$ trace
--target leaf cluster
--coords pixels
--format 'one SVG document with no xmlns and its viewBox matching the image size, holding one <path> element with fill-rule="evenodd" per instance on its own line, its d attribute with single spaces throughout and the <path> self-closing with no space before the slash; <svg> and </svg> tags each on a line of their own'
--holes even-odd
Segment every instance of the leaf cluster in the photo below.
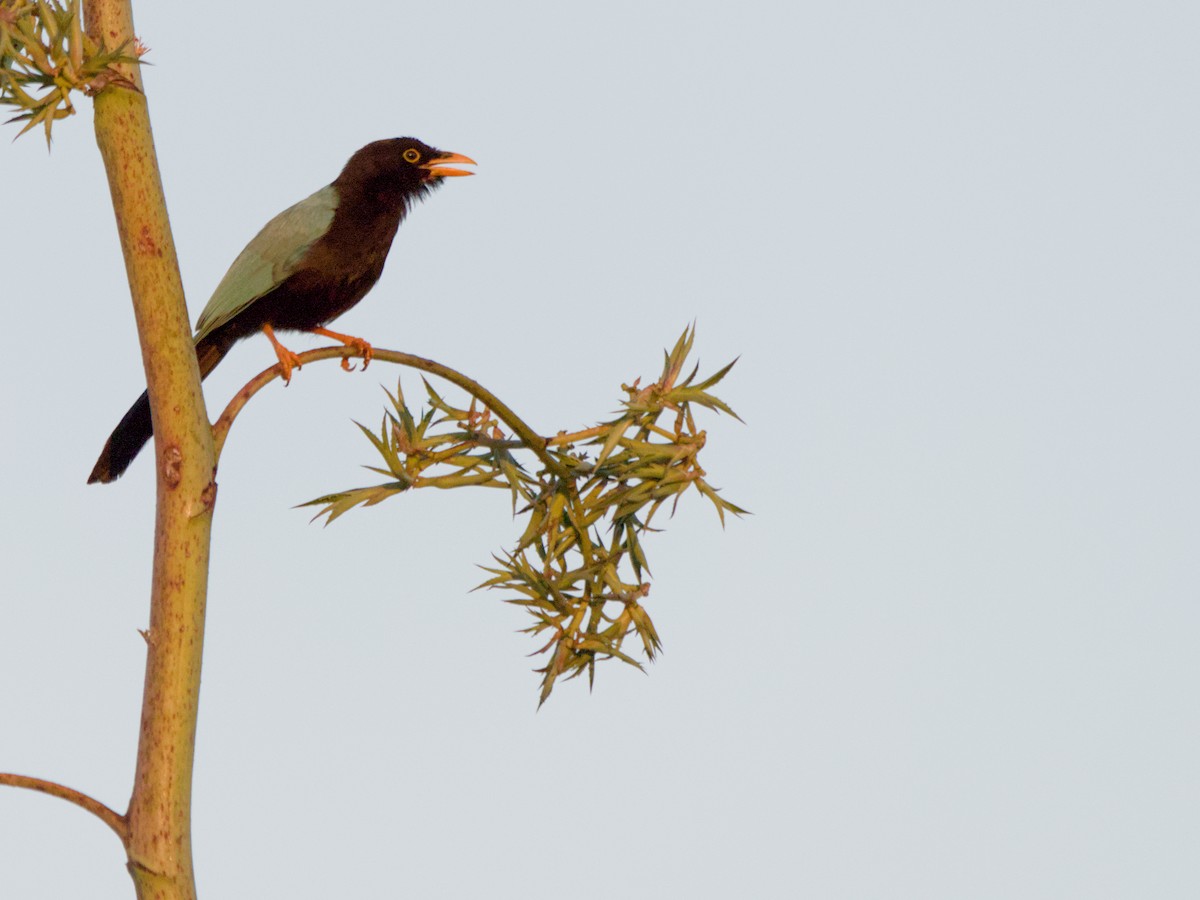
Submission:
<svg viewBox="0 0 1200 900">
<path fill-rule="evenodd" d="M 643 603 L 649 592 L 650 568 L 644 541 L 658 512 L 669 502 L 672 514 L 680 498 L 692 488 L 711 501 L 723 523 L 725 513 L 744 514 L 709 484 L 699 458 L 708 436 L 695 424 L 694 409 L 701 408 L 737 415 L 709 390 L 723 379 L 734 363 L 699 381 L 696 367 L 684 378 L 685 363 L 693 345 L 694 329 L 687 329 L 666 356 L 660 378 L 648 385 L 621 385 L 624 395 L 618 417 L 584 430 L 543 439 L 505 410 L 500 414 L 472 400 L 466 409 L 453 406 L 426 382 L 427 409 L 414 415 L 398 386 L 378 431 L 359 425 L 384 462 L 368 468 L 391 479 L 383 484 L 330 494 L 311 501 L 330 522 L 357 506 L 371 506 L 411 489 L 479 486 L 506 489 L 525 527 L 511 550 L 495 555 L 481 587 L 502 590 L 508 602 L 525 608 L 535 621 L 524 632 L 547 638 L 537 653 L 549 654 L 542 673 L 540 704 L 546 700 L 559 676 L 572 678 L 586 672 L 592 684 L 597 660 L 617 658 L 642 670 L 642 664 L 622 649 L 626 637 L 636 633 L 647 660 L 653 660 L 661 648 L 661 640 Z"/>
<path fill-rule="evenodd" d="M 83 30 L 78 0 L 35 0 L 0 0 L 0 103 L 22 111 L 5 123 L 26 122 L 18 137 L 41 123 L 49 145 L 53 123 L 76 112 L 69 95 L 77 89 L 90 96 L 113 83 L 135 90 L 136 86 L 115 69 L 118 63 L 134 63 L 147 51 L 139 42 L 133 42 L 133 54 L 127 53 L 128 43 L 109 51 L 91 39 Z"/>
</svg>

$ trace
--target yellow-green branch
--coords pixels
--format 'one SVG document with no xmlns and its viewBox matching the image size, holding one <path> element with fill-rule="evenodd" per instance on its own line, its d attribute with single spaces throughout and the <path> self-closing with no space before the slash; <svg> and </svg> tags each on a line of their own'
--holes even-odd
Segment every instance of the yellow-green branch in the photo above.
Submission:
<svg viewBox="0 0 1200 900">
<path fill-rule="evenodd" d="M 191 841 L 191 796 L 212 518 L 214 454 L 199 372 L 151 129 L 148 105 L 137 66 L 118 64 L 119 77 L 94 97 L 94 129 L 109 183 L 145 371 L 155 436 L 156 516 L 145 683 L 133 790 L 126 818 L 128 867 L 140 900 L 195 900 Z M 131 0 L 84 0 L 86 32 L 98 47 L 124 47 L 135 41 Z"/>
</svg>

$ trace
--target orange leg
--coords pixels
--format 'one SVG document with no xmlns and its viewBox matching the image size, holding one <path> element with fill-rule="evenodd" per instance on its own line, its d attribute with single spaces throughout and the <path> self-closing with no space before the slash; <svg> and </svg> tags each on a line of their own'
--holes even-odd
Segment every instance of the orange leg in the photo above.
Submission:
<svg viewBox="0 0 1200 900">
<path fill-rule="evenodd" d="M 299 369 L 301 364 L 298 356 L 280 343 L 276 337 L 272 327 L 268 324 L 264 324 L 262 330 L 273 346 L 278 359 L 285 385 L 289 383 L 293 367 Z"/>
<path fill-rule="evenodd" d="M 373 356 L 373 346 L 364 339 L 336 332 L 323 328 L 313 328 L 312 333 L 331 338 L 338 341 L 362 354 L 364 362 L 364 372 Z M 347 371 L 352 370 L 348 357 L 343 357 L 341 363 L 343 369 Z"/>
</svg>

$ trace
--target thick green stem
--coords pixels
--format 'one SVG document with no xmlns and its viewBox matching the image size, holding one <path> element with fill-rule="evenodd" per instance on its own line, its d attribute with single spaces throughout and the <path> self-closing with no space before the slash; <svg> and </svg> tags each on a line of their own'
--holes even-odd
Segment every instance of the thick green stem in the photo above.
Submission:
<svg viewBox="0 0 1200 900">
<path fill-rule="evenodd" d="M 215 496 L 213 446 L 151 131 L 146 96 L 141 92 L 111 84 L 95 98 L 95 132 L 107 173 L 129 281 L 154 422 L 157 483 L 157 509 L 146 676 L 134 788 L 126 818 L 129 867 L 140 899 L 189 900 L 195 897 L 190 832 L 192 767 L 198 704 L 212 507 Z M 89 35 L 107 48 L 116 48 L 134 37 L 131 0 L 86 0 L 85 19 Z M 140 72 L 134 66 L 122 72 L 141 89 Z"/>
</svg>

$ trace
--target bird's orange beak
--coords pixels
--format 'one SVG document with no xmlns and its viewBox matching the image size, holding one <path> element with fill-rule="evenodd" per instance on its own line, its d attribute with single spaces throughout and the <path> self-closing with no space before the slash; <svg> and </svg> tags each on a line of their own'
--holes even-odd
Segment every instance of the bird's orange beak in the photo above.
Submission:
<svg viewBox="0 0 1200 900">
<path fill-rule="evenodd" d="M 448 177 L 469 176 L 476 173 L 460 169 L 447 167 L 441 164 L 449 163 L 477 165 L 474 160 L 464 155 L 455 153 L 448 153 L 419 166 L 429 173 L 429 177 Z"/>
</svg>

